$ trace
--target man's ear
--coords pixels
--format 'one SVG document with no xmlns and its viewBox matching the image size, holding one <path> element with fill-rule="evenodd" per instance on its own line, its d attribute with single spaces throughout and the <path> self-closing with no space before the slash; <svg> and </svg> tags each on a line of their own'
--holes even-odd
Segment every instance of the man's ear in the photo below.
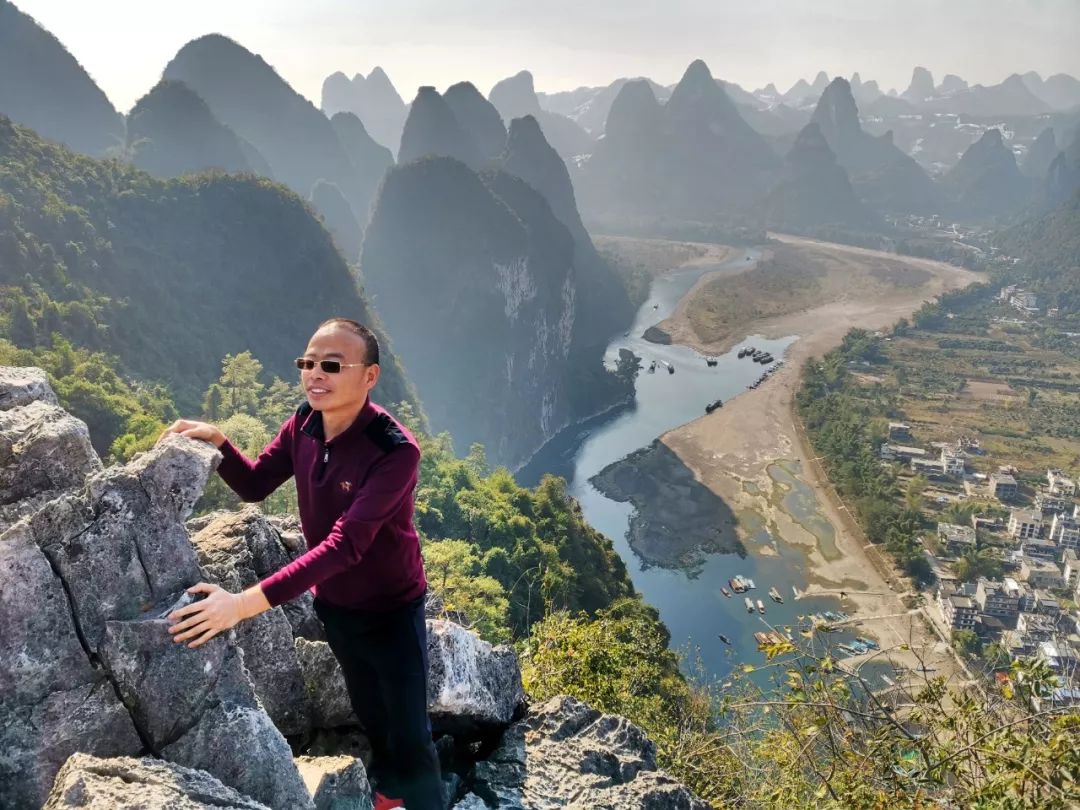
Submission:
<svg viewBox="0 0 1080 810">
<path fill-rule="evenodd" d="M 376 384 L 381 374 L 381 368 L 379 364 L 372 364 L 368 369 L 369 387 L 374 387 Z"/>
</svg>

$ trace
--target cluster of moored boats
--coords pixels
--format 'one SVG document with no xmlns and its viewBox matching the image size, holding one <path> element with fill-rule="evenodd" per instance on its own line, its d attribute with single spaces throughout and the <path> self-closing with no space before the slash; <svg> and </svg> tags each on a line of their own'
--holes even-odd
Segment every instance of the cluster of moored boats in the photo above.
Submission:
<svg viewBox="0 0 1080 810">
<path fill-rule="evenodd" d="M 763 372 L 755 382 L 747 386 L 748 390 L 753 390 L 757 388 L 762 384 L 774 373 L 784 366 L 784 362 L 780 361 Z"/>
<path fill-rule="evenodd" d="M 742 359 L 749 356 L 753 361 L 763 365 L 767 365 L 775 361 L 773 356 L 767 351 L 757 349 L 752 346 L 746 346 L 739 349 L 738 358 Z"/>
<path fill-rule="evenodd" d="M 835 632 L 839 630 L 835 625 L 850 619 L 849 613 L 827 610 L 809 615 L 812 629 L 822 632 Z M 876 641 L 862 636 L 836 645 L 836 649 L 850 655 L 860 655 L 879 648 Z M 726 587 L 721 587 L 721 592 L 725 597 L 732 598 L 734 594 L 744 594 L 757 588 L 755 581 L 740 574 L 729 579 Z M 785 640 L 794 640 L 789 629 L 783 635 L 775 631 L 754 633 L 755 640 L 761 645 L 780 643 Z M 761 599 L 754 600 L 749 596 L 744 596 L 744 603 L 748 613 L 756 613 L 764 615 L 766 611 L 765 605 Z M 778 589 L 774 586 L 768 590 L 769 597 L 778 604 L 783 604 L 784 600 Z M 728 637 L 722 634 L 718 634 L 720 640 L 729 645 L 733 644 Z M 797 599 L 800 594 L 797 587 L 792 586 L 793 593 Z"/>
<path fill-rule="evenodd" d="M 675 374 L 675 369 L 674 365 L 666 361 L 662 360 L 659 361 L 653 360 L 648 368 L 649 373 L 656 373 L 658 363 L 666 367 L 669 374 Z"/>
</svg>

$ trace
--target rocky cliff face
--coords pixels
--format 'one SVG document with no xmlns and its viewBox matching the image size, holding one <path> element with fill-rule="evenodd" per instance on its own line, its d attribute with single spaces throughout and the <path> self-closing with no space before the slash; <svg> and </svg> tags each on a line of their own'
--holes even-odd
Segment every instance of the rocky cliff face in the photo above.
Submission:
<svg viewBox="0 0 1080 810">
<path fill-rule="evenodd" d="M 0 549 L 0 791 L 4 808 L 243 808 L 289 809 L 372 806 L 362 757 L 327 755 L 343 748 L 363 749 L 335 659 L 324 642 L 309 597 L 272 610 L 193 651 L 170 640 L 164 617 L 200 579 L 238 590 L 291 560 L 305 546 L 292 521 L 268 520 L 256 508 L 184 522 L 218 460 L 217 451 L 203 443 L 172 437 L 123 467 L 101 468 L 82 425 L 58 408 L 41 370 L 0 368 L 0 474 L 26 482 L 20 490 L 6 485 Z M 509 647 L 492 647 L 455 623 L 431 617 L 429 624 L 429 706 L 443 763 L 447 807 L 477 808 L 591 807 L 706 808 L 692 794 L 657 769 L 654 746 L 634 725 L 565 697 L 526 711 L 517 662 Z M 293 749 L 310 748 L 313 755 L 295 758 Z"/>
<path fill-rule="evenodd" d="M 494 463 L 512 465 L 523 461 L 571 417 L 565 374 L 577 312 L 573 238 L 538 191 L 505 172 L 477 173 L 453 158 L 436 157 L 401 165 L 387 175 L 365 238 L 361 262 L 362 281 L 410 371 L 434 430 L 449 430 L 460 450 L 481 441 Z"/>
</svg>

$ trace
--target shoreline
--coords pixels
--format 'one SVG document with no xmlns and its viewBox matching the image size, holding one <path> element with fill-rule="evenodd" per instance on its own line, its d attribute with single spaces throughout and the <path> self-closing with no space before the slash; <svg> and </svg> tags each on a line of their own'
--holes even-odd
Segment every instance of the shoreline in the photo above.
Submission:
<svg viewBox="0 0 1080 810">
<path fill-rule="evenodd" d="M 697 340 L 686 318 L 686 306 L 701 283 L 715 274 L 707 274 L 684 297 L 665 324 L 672 325 L 672 340 L 703 353 L 722 353 L 754 333 L 770 338 L 798 335 L 785 354 L 785 365 L 757 390 L 742 392 L 716 411 L 670 431 L 659 437 L 693 472 L 697 480 L 724 500 L 736 514 L 756 513 L 769 530 L 771 542 L 763 546 L 747 543 L 748 549 L 759 554 L 777 553 L 775 544 L 783 542 L 806 555 L 806 595 L 847 592 L 844 603 L 862 634 L 875 638 L 895 662 L 913 668 L 921 665 L 920 658 L 937 670 L 959 671 L 950 649 L 926 623 L 933 621 L 917 606 L 916 593 L 908 589 L 889 558 L 868 543 L 817 462 L 797 414 L 794 401 L 804 363 L 838 345 L 851 327 L 884 330 L 941 292 L 978 282 L 980 275 L 948 264 L 770 233 L 770 237 L 787 244 L 847 254 L 848 259 L 862 255 L 905 262 L 930 272 L 934 278 L 914 291 L 898 289 L 888 301 L 847 299 L 749 323 L 746 334 L 707 344 Z M 807 486 L 813 495 L 813 511 L 806 520 L 788 511 L 783 504 L 793 485 Z M 830 528 L 836 554 L 823 554 L 822 539 L 808 529 L 808 523 L 824 520 Z M 792 481 L 781 481 L 773 468 L 780 465 Z"/>
</svg>

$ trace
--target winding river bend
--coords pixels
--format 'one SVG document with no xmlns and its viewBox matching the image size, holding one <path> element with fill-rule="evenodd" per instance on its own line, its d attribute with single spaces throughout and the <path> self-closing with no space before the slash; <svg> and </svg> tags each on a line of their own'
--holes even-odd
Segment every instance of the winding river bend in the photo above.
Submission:
<svg viewBox="0 0 1080 810">
<path fill-rule="evenodd" d="M 588 522 L 611 538 L 626 564 L 635 588 L 657 609 L 672 634 L 672 646 L 689 653 L 701 663 L 707 676 L 722 678 L 739 662 L 762 662 L 752 633 L 768 629 L 762 620 L 774 625 L 792 624 L 797 616 L 838 607 L 836 600 L 826 597 L 792 600 L 792 585 L 802 590 L 806 582 L 806 563 L 801 552 L 780 542 L 778 556 L 754 554 L 753 547 L 768 537 L 768 530 L 754 514 L 735 516 L 719 498 L 691 480 L 680 497 L 695 499 L 697 521 L 714 521 L 716 534 L 734 538 L 735 519 L 741 520 L 751 552 L 703 554 L 689 563 L 648 560 L 632 548 L 628 536 L 635 507 L 606 496 L 589 480 L 614 462 L 651 445 L 661 435 L 702 415 L 707 403 L 740 395 L 761 374 L 762 366 L 737 356 L 737 348 L 717 358 L 717 366 L 708 367 L 703 356 L 686 346 L 652 344 L 641 337 L 645 330 L 672 314 L 679 302 L 703 275 L 716 272 L 737 272 L 758 258 L 761 252 L 750 248 L 720 265 L 686 267 L 658 277 L 652 282 L 649 298 L 640 308 L 628 333 L 610 341 L 604 361 L 612 365 L 623 348 L 642 358 L 645 367 L 637 377 L 634 401 L 629 407 L 568 428 L 545 445 L 516 476 L 523 485 L 535 485 L 546 472 L 566 477 L 570 494 L 578 499 Z M 784 487 L 786 509 L 814 524 L 814 495 L 780 463 L 769 472 Z M 767 615 L 747 614 L 742 596 L 725 597 L 720 590 L 735 573 L 753 578 L 758 586 L 750 595 L 765 602 Z M 752 335 L 744 341 L 780 357 L 797 336 L 771 340 Z M 663 468 L 643 471 L 641 475 L 684 478 L 688 472 L 673 454 L 666 455 Z M 824 548 L 829 547 L 831 527 L 826 521 L 818 538 Z M 786 601 L 774 605 L 767 593 L 775 585 Z M 661 496 L 648 488 L 636 495 L 635 501 Z M 662 515 L 666 503 L 653 503 L 648 512 Z M 717 636 L 724 633 L 733 643 L 729 648 Z M 655 374 L 645 370 L 654 359 L 658 362 Z M 667 373 L 664 363 L 674 365 L 675 374 Z"/>
</svg>

